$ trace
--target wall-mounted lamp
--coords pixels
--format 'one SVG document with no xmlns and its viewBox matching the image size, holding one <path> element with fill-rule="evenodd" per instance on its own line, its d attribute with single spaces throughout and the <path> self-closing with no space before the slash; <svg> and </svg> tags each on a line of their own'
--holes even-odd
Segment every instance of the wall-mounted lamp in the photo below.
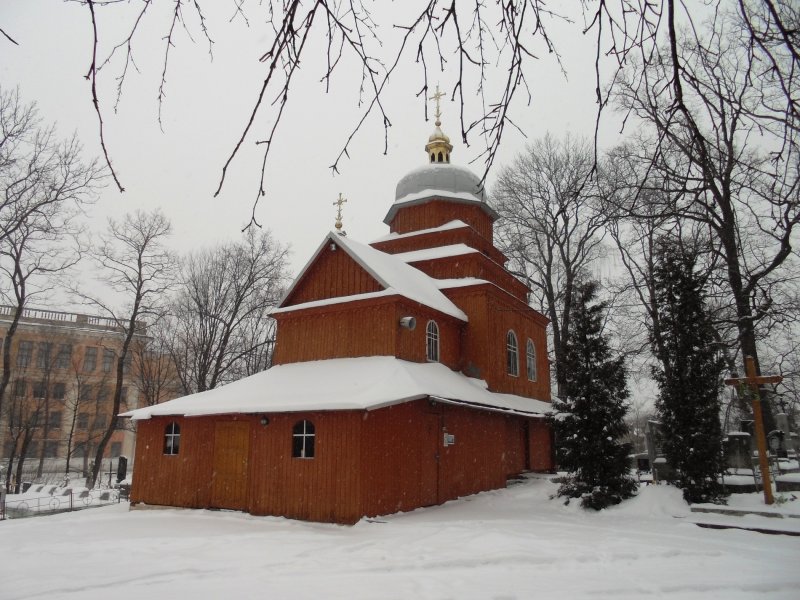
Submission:
<svg viewBox="0 0 800 600">
<path fill-rule="evenodd" d="M 416 328 L 416 319 L 410 316 L 406 316 L 401 318 L 399 322 L 400 326 L 409 330 L 412 331 Z"/>
<path fill-rule="evenodd" d="M 330 251 L 335 252 L 337 248 L 335 243 L 331 242 L 329 246 Z"/>
<path fill-rule="evenodd" d="M 260 420 L 260 424 L 263 426 L 267 426 L 269 423 L 270 422 L 268 417 L 266 416 L 262 416 Z"/>
</svg>

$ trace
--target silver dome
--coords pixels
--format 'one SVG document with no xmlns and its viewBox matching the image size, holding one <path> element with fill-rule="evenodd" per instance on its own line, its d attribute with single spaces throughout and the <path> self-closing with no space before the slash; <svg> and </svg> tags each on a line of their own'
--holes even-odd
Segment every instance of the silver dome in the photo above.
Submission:
<svg viewBox="0 0 800 600">
<path fill-rule="evenodd" d="M 482 202 L 486 202 L 486 194 L 478 176 L 468 169 L 448 163 L 432 163 L 409 172 L 401 179 L 396 187 L 395 202 L 399 202 L 424 199 L 426 191 L 430 191 L 429 197 L 450 198 L 458 200 L 470 200 Z"/>
</svg>

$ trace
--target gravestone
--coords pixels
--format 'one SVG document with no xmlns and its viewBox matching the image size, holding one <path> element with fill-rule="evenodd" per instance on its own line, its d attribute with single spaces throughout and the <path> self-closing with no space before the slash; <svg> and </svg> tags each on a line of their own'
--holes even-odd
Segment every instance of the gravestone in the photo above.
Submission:
<svg viewBox="0 0 800 600">
<path fill-rule="evenodd" d="M 752 469 L 751 448 L 751 437 L 749 433 L 741 431 L 728 432 L 724 442 L 724 449 L 726 465 L 726 469 Z"/>
<path fill-rule="evenodd" d="M 662 449 L 663 435 L 660 423 L 652 420 L 647 422 L 645 429 L 645 437 L 649 462 L 652 468 L 653 478 L 655 482 L 662 481 L 669 481 L 675 478 L 673 470 L 667 461 Z"/>
</svg>

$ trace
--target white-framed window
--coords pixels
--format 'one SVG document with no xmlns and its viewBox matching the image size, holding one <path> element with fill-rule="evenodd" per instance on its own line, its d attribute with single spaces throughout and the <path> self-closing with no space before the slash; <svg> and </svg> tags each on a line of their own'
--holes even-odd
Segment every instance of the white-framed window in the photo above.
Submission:
<svg viewBox="0 0 800 600">
<path fill-rule="evenodd" d="M 426 360 L 433 362 L 439 362 L 440 353 L 439 350 L 439 329 L 437 323 L 431 319 L 427 324 L 426 331 Z"/>
<path fill-rule="evenodd" d="M 536 381 L 537 377 L 536 354 L 534 343 L 531 339 L 528 339 L 526 349 L 526 363 L 528 380 L 532 381 Z"/>
<path fill-rule="evenodd" d="M 175 422 L 171 422 L 165 427 L 164 446 L 164 455 L 178 455 L 180 443 L 180 426 Z"/>
<path fill-rule="evenodd" d="M 292 457 L 299 458 L 314 458 L 315 454 L 315 428 L 312 422 L 307 420 L 303 420 L 296 423 L 293 428 L 292 451 Z"/>
<path fill-rule="evenodd" d="M 509 330 L 506 337 L 507 373 L 512 376 L 519 376 L 519 371 L 518 346 L 517 337 L 513 330 Z"/>
</svg>

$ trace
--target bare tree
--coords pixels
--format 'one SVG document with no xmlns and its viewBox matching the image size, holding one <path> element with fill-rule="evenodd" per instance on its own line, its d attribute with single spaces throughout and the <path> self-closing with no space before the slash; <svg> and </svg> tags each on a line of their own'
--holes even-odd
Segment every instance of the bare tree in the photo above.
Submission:
<svg viewBox="0 0 800 600">
<path fill-rule="evenodd" d="M 595 180 L 590 179 L 594 163 L 592 147 L 585 141 L 567 137 L 559 141 L 549 135 L 528 146 L 527 150 L 516 158 L 512 165 L 501 170 L 493 195 L 493 202 L 501 216 L 498 234 L 502 248 L 512 261 L 512 269 L 529 283 L 534 293 L 534 303 L 550 318 L 559 394 L 563 391 L 565 376 L 563 369 L 564 353 L 570 337 L 570 307 L 575 288 L 586 275 L 593 262 L 601 255 L 607 217 L 602 209 Z"/>
<path fill-rule="evenodd" d="M 131 351 L 135 385 L 138 391 L 139 405 L 151 406 L 181 395 L 183 389 L 176 365 L 173 359 L 171 351 L 172 347 L 171 340 L 175 338 L 166 319 L 162 319 L 149 326 L 147 335 L 134 338 Z"/>
<path fill-rule="evenodd" d="M 721 14 L 701 29 L 696 28 L 676 37 L 656 62 L 631 67 L 620 81 L 615 95 L 621 107 L 653 131 L 651 147 L 639 146 L 630 160 L 637 160 L 663 184 L 670 205 L 665 209 L 682 218 L 702 224 L 711 234 L 725 270 L 727 287 L 735 308 L 735 322 L 741 354 L 758 358 L 756 325 L 771 312 L 775 280 L 781 278 L 781 267 L 792 254 L 791 240 L 800 217 L 800 174 L 797 169 L 800 130 L 790 108 L 780 110 L 769 103 L 781 98 L 781 80 L 774 79 L 755 59 L 752 48 L 742 47 L 738 28 L 742 26 L 740 15 Z M 643 195 L 625 209 L 641 216 Z M 753 143 L 758 137 L 762 142 L 761 150 Z"/>
<path fill-rule="evenodd" d="M 97 444 L 95 457 L 87 483 L 87 487 L 93 487 L 99 474 L 106 447 L 117 427 L 122 398 L 123 381 L 130 362 L 129 358 L 134 338 L 138 335 L 144 335 L 143 320 L 161 314 L 161 305 L 174 280 L 175 257 L 163 244 L 171 231 L 171 225 L 161 211 L 148 212 L 136 211 L 125 216 L 122 221 L 109 220 L 107 231 L 102 237 L 101 243 L 89 252 L 99 268 L 98 279 L 125 300 L 125 305 L 117 308 L 97 297 L 78 293 L 86 301 L 102 311 L 117 324 L 119 334 L 119 349 L 116 359 L 115 380 L 112 411 L 101 437 Z"/>
<path fill-rule="evenodd" d="M 11 373 L 9 352 L 22 313 L 33 294 L 41 294 L 53 285 L 52 276 L 69 268 L 80 256 L 64 245 L 76 234 L 75 216 L 80 206 L 92 201 L 104 177 L 104 171 L 96 161 L 83 162 L 81 146 L 75 137 L 62 143 L 56 139 L 54 127 L 43 127 L 37 116 L 35 105 L 23 105 L 17 92 L 0 89 L 0 267 L 13 297 L 10 302 L 16 309 L 4 341 L 3 374 L 0 380 L 0 414 Z"/>
<path fill-rule="evenodd" d="M 267 368 L 274 342 L 274 325 L 268 314 L 280 297 L 287 282 L 287 248 L 274 240 L 269 231 L 259 232 L 249 229 L 240 241 L 193 253 L 186 258 L 183 265 L 181 283 L 172 310 L 172 353 L 185 393 L 203 391 Z"/>
</svg>

